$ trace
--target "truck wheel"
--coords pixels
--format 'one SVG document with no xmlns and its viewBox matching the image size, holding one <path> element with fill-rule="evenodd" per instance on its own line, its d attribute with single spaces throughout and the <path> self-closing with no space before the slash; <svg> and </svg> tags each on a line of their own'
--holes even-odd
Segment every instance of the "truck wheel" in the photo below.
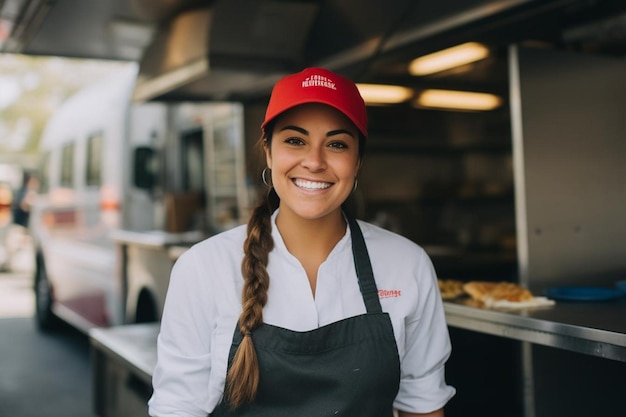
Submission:
<svg viewBox="0 0 626 417">
<path fill-rule="evenodd" d="M 135 323 L 148 323 L 157 321 L 156 313 L 155 304 L 152 298 L 146 291 L 142 291 L 140 295 L 137 303 L 137 307 L 135 317 Z"/>
<path fill-rule="evenodd" d="M 43 262 L 39 261 L 37 264 L 35 272 L 35 319 L 38 328 L 43 331 L 50 331 L 55 329 L 58 324 L 58 320 L 52 311 L 52 288 L 47 277 L 47 276 Z"/>
</svg>

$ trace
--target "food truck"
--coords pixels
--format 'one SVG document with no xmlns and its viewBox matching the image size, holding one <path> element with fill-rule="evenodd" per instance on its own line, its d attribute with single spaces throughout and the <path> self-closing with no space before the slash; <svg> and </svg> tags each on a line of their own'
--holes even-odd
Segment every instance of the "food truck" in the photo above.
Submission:
<svg viewBox="0 0 626 417">
<path fill-rule="evenodd" d="M 37 324 L 47 330 L 61 319 L 84 331 L 98 327 L 159 320 L 173 258 L 170 253 L 176 245 L 191 243 L 241 222 L 248 207 L 248 193 L 244 171 L 240 105 L 228 103 L 130 103 L 137 75 L 137 65 L 132 65 L 98 83 L 88 86 L 65 101 L 50 119 L 41 141 L 42 157 L 39 194 L 32 210 L 30 227 L 36 249 L 35 286 Z"/>
<path fill-rule="evenodd" d="M 622 0 L 453 0 L 442 2 L 331 0 L 323 2 L 235 0 L 207 2 L 180 1 L 152 9 L 154 2 L 137 2 L 134 25 L 120 25 L 119 17 L 133 14 L 119 6 L 106 28 L 133 29 L 135 58 L 140 66 L 132 98 L 145 104 L 184 101 L 229 102 L 242 111 L 245 160 L 256 136 L 270 87 L 279 76 L 305 65 L 325 66 L 364 83 L 400 87 L 404 98 L 395 103 L 378 103 L 368 106 L 370 136 L 356 203 L 359 217 L 403 234 L 426 248 L 442 280 L 510 282 L 555 301 L 554 305 L 522 308 L 487 308 L 464 295 L 443 302 L 454 349 L 446 370 L 448 382 L 457 387 L 457 394 L 446 408 L 446 416 L 472 415 L 521 417 L 623 415 L 626 350 L 625 303 L 616 283 L 625 279 L 626 148 L 624 118 L 626 40 L 623 35 L 625 4 Z M 136 415 L 144 409 L 154 360 L 157 323 L 96 328 L 91 333 L 95 354 L 96 408 L 99 415 Z M 172 259 L 186 244 L 168 244 L 170 235 L 158 231 L 156 240 L 123 227 L 112 236 L 125 261 L 114 276 L 149 277 L 154 273 L 132 260 L 136 254 L 147 257 L 154 248 L 165 248 Z M 429 74 L 411 71 L 413 59 L 469 43 L 486 44 L 488 53 L 479 60 Z M 455 90 L 493 94 L 499 104 L 489 110 L 431 107 L 422 100 L 434 90 Z M 140 49 L 138 40 L 146 22 L 159 26 Z M 261 181 L 247 161 L 243 183 Z M 101 58 L 114 47 L 86 50 L 82 53 Z M 567 292 L 569 288 L 603 288 L 592 298 L 588 292 Z M 167 268 L 171 258 L 160 256 L 162 264 L 149 264 L 159 271 Z M 181 178 L 168 192 L 186 191 Z M 135 187 L 136 197 L 151 194 L 147 188 Z M 150 150 L 136 153 L 152 161 Z M 41 53 L 41 40 L 29 50 Z M 119 38 L 99 36 L 109 43 Z M 73 43 L 67 53 L 79 51 Z"/>
</svg>

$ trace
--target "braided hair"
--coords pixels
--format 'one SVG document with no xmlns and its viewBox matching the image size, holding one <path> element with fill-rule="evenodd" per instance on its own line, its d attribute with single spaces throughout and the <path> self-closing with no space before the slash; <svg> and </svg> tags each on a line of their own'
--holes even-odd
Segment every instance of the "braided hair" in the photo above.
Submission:
<svg viewBox="0 0 626 417">
<path fill-rule="evenodd" d="M 257 392 L 259 380 L 259 370 L 257 356 L 251 336 L 251 332 L 263 323 L 263 308 L 267 301 L 267 291 L 269 287 L 269 276 L 267 270 L 269 255 L 275 245 L 272 236 L 271 214 L 278 208 L 280 199 L 271 186 L 252 212 L 247 227 L 247 237 L 244 243 L 244 255 L 242 263 L 242 275 L 244 279 L 244 284 L 242 292 L 242 311 L 238 321 L 239 331 L 244 336 L 235 354 L 227 375 L 226 386 L 229 404 L 233 409 L 242 405 L 253 401 Z M 269 125 L 261 139 L 261 145 L 269 149 L 271 142 L 271 133 L 274 127 Z"/>
</svg>

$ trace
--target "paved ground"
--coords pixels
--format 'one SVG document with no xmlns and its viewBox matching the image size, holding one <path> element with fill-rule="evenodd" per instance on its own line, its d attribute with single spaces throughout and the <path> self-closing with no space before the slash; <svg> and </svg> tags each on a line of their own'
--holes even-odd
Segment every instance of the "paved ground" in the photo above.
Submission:
<svg viewBox="0 0 626 417">
<path fill-rule="evenodd" d="M 92 408 L 91 376 L 89 344 L 87 336 L 68 327 L 62 328 L 54 334 L 42 334 L 36 328 L 32 317 L 34 306 L 34 302 L 30 279 L 30 272 L 25 264 L 24 271 L 13 273 L 0 273 L 0 417 L 95 417 Z"/>
</svg>

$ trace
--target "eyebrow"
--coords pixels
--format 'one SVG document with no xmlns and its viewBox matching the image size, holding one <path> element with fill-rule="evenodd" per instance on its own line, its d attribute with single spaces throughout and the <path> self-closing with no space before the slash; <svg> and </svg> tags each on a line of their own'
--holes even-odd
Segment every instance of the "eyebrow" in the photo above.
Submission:
<svg viewBox="0 0 626 417">
<path fill-rule="evenodd" d="M 294 130 L 304 135 L 309 135 L 309 132 L 307 130 L 297 126 L 292 125 L 288 125 L 280 129 L 280 131 L 290 130 Z M 337 130 L 332 130 L 327 133 L 326 136 L 329 137 L 341 134 L 346 134 L 350 136 L 354 137 L 353 133 L 345 129 L 335 129 Z"/>
</svg>

